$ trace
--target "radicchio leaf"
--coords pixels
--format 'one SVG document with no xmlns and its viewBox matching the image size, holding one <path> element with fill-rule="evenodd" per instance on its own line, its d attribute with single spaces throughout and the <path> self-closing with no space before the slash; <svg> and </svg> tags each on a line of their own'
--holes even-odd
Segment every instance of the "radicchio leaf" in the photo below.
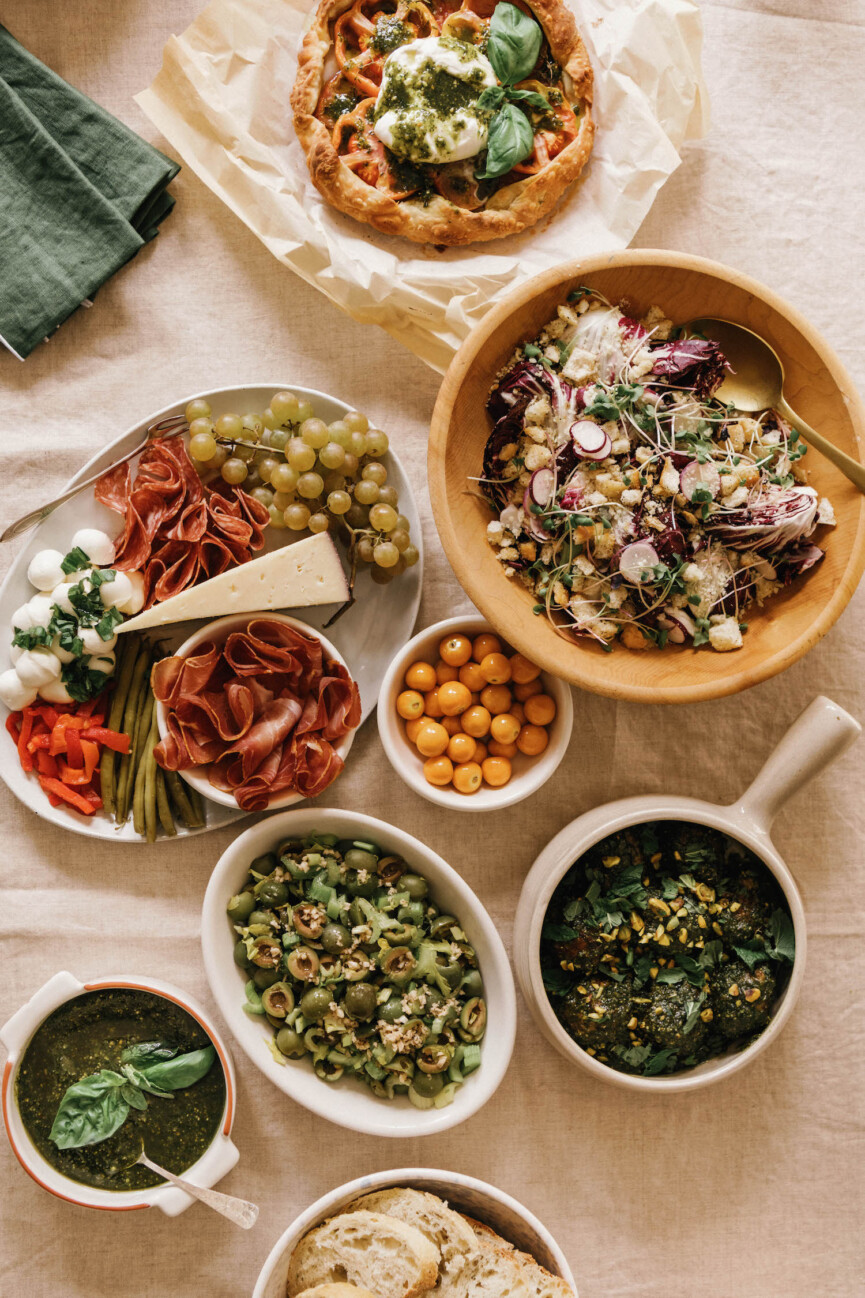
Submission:
<svg viewBox="0 0 865 1298">
<path fill-rule="evenodd" d="M 751 549 L 773 553 L 782 551 L 796 545 L 810 535 L 816 527 L 819 499 L 813 488 L 800 486 L 788 488 L 771 485 L 765 487 L 759 497 L 737 509 L 722 509 L 713 514 L 703 525 L 721 543 L 733 549 Z"/>
<path fill-rule="evenodd" d="M 667 378 L 683 385 L 691 385 L 697 394 L 705 398 L 709 398 L 721 383 L 730 368 L 718 343 L 713 340 L 687 339 L 650 345 L 653 363 L 652 373 L 657 377 Z"/>
</svg>

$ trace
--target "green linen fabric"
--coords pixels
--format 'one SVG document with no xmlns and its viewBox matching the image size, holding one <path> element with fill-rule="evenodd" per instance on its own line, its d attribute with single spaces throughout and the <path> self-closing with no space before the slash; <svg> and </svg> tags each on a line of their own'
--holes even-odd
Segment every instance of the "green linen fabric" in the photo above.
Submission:
<svg viewBox="0 0 865 1298">
<path fill-rule="evenodd" d="M 178 164 L 141 139 L 133 131 L 60 78 L 26 50 L 0 24 L 0 339 L 22 359 L 157 234 L 159 226 L 175 203 L 165 188 L 180 169 Z"/>
</svg>

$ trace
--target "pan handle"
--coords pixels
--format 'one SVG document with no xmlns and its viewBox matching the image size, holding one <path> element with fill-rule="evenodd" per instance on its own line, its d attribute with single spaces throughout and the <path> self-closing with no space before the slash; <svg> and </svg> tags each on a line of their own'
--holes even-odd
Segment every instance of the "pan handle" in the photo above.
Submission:
<svg viewBox="0 0 865 1298">
<path fill-rule="evenodd" d="M 751 830 L 768 836 L 773 821 L 783 805 L 806 784 L 846 751 L 859 735 L 862 727 L 853 717 L 828 698 L 822 695 L 815 698 L 786 732 L 751 784 L 731 810 L 734 817 L 748 822 Z"/>
</svg>

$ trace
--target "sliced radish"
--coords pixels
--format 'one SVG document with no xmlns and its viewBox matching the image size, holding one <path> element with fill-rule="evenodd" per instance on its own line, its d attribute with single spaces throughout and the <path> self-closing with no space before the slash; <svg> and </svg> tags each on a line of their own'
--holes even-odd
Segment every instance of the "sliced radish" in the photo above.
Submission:
<svg viewBox="0 0 865 1298">
<path fill-rule="evenodd" d="M 719 472 L 713 462 L 709 461 L 702 464 L 697 461 L 690 461 L 682 471 L 680 477 L 681 492 L 691 501 L 698 487 L 704 487 L 710 492 L 713 499 L 720 494 L 721 485 Z"/>
<path fill-rule="evenodd" d="M 532 511 L 531 506 L 537 504 L 531 499 L 531 482 L 525 489 L 523 502 L 524 518 L 523 527 L 536 539 L 544 542 L 549 540 L 549 534 L 544 528 L 540 520 Z"/>
<path fill-rule="evenodd" d="M 554 472 L 548 468 L 541 468 L 533 473 L 529 483 L 529 492 L 534 503 L 545 508 L 549 503 L 555 491 L 556 480 Z"/>
<path fill-rule="evenodd" d="M 659 556 L 657 551 L 648 541 L 635 541 L 624 547 L 619 556 L 619 570 L 627 581 L 637 584 L 641 583 L 643 573 L 651 571 L 659 562 Z"/>
<path fill-rule="evenodd" d="M 589 458 L 596 459 L 606 458 L 612 445 L 610 437 L 600 425 L 590 420 L 577 420 L 570 426 L 570 435 L 577 453 Z"/>
<path fill-rule="evenodd" d="M 672 606 L 666 606 L 662 611 L 663 615 L 675 624 L 677 629 L 693 638 L 696 632 L 696 626 L 690 615 L 684 610 L 676 608 Z M 673 640 L 673 631 L 669 637 Z M 681 643 L 681 640 L 676 640 L 677 643 Z"/>
</svg>

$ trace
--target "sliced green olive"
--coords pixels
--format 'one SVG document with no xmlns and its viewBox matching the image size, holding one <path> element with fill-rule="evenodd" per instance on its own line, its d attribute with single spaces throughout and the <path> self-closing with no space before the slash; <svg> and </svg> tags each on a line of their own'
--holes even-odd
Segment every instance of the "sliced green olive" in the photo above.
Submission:
<svg viewBox="0 0 865 1298">
<path fill-rule="evenodd" d="M 352 938 L 349 929 L 340 923 L 332 922 L 325 925 L 321 933 L 321 942 L 325 950 L 332 955 L 340 954 L 351 946 Z"/>
<path fill-rule="evenodd" d="M 379 857 L 371 852 L 359 848 L 353 847 L 346 852 L 344 858 L 345 865 L 349 871 L 364 871 L 374 874 L 378 871 Z"/>
<path fill-rule="evenodd" d="M 398 985 L 408 982 L 417 966 L 417 961 L 411 950 L 405 946 L 399 946 L 393 948 L 382 955 L 380 962 L 381 969 L 386 977 Z"/>
<path fill-rule="evenodd" d="M 280 971 L 276 968 L 267 968 L 261 967 L 254 970 L 253 975 L 253 981 L 256 987 L 263 990 L 279 981 L 280 977 Z"/>
<path fill-rule="evenodd" d="M 405 862 L 399 856 L 390 855 L 380 858 L 377 864 L 377 869 L 380 882 L 386 885 L 392 885 L 401 877 L 405 870 Z"/>
<path fill-rule="evenodd" d="M 465 974 L 460 984 L 460 988 L 463 993 L 470 997 L 481 996 L 483 989 L 483 980 L 478 970 L 471 969 Z"/>
<path fill-rule="evenodd" d="M 377 1010 L 377 1018 L 385 1022 L 391 1024 L 396 1022 L 401 1018 L 405 1016 L 405 1009 L 404 1009 L 401 996 L 396 995 L 391 997 Z"/>
<path fill-rule="evenodd" d="M 273 925 L 277 917 L 273 911 L 256 907 L 250 914 L 247 921 L 249 927 L 258 927 L 270 929 Z"/>
<path fill-rule="evenodd" d="M 363 982 L 351 983 L 345 992 L 344 1005 L 347 1013 L 354 1019 L 365 1021 L 371 1019 L 376 1010 L 377 998 L 375 989 L 371 984 Z"/>
<path fill-rule="evenodd" d="M 402 875 L 400 879 L 400 890 L 408 893 L 409 897 L 411 901 L 420 901 L 425 899 L 429 890 L 426 879 L 419 875 L 406 873 Z"/>
<path fill-rule="evenodd" d="M 446 940 L 452 927 L 459 927 L 459 922 L 454 916 L 447 914 L 442 914 L 434 919 L 430 926 L 430 935 L 433 940 Z"/>
<path fill-rule="evenodd" d="M 262 994 L 262 1003 L 267 1013 L 279 1019 L 284 1019 L 295 1006 L 295 998 L 293 990 L 287 983 L 279 981 L 267 988 Z"/>
<path fill-rule="evenodd" d="M 475 1040 L 480 1039 L 483 1035 L 486 1027 L 487 1013 L 485 1001 L 478 997 L 472 997 L 463 1008 L 460 1015 L 460 1034 L 464 1039 Z"/>
<path fill-rule="evenodd" d="M 331 990 L 324 987 L 314 987 L 305 992 L 300 1001 L 300 1010 L 305 1020 L 309 1022 L 320 1022 L 328 1014 L 332 998 Z"/>
<path fill-rule="evenodd" d="M 266 879 L 256 887 L 256 891 L 259 901 L 270 907 L 278 907 L 284 905 L 289 899 L 288 887 L 284 883 L 271 879 Z"/>
<path fill-rule="evenodd" d="M 268 853 L 255 858 L 250 865 L 250 871 L 265 876 L 270 875 L 277 866 L 277 859 L 274 853 Z"/>
<path fill-rule="evenodd" d="M 308 939 L 315 940 L 319 939 L 327 922 L 327 915 L 325 910 L 315 904 L 303 902 L 294 907 L 292 914 L 294 928 L 302 936 Z"/>
<path fill-rule="evenodd" d="M 417 1094 L 424 1098 L 434 1098 L 440 1093 L 444 1086 L 444 1080 L 440 1072 L 433 1073 L 417 1072 L 413 1076 L 411 1087 Z"/>
<path fill-rule="evenodd" d="M 291 1058 L 299 1058 L 307 1053 L 307 1047 L 302 1036 L 292 1028 L 282 1027 L 276 1035 L 276 1044 L 281 1053 Z"/>
<path fill-rule="evenodd" d="M 227 906 L 227 913 L 234 923 L 245 923 L 256 907 L 255 895 L 250 891 L 244 891 L 231 898 Z"/>
<path fill-rule="evenodd" d="M 317 953 L 309 947 L 299 946 L 290 951 L 286 961 L 287 967 L 292 976 L 300 981 L 310 981 L 315 978 L 318 972 L 320 963 Z"/>
<path fill-rule="evenodd" d="M 280 943 L 271 937 L 258 937 L 253 941 L 250 954 L 250 958 L 254 964 L 262 968 L 278 968 L 281 962 L 282 954 L 282 947 Z"/>
<path fill-rule="evenodd" d="M 425 1045 L 418 1054 L 416 1060 L 418 1069 L 424 1074 L 437 1074 L 443 1072 L 449 1067 L 453 1053 L 450 1048 L 439 1044 Z"/>
</svg>

